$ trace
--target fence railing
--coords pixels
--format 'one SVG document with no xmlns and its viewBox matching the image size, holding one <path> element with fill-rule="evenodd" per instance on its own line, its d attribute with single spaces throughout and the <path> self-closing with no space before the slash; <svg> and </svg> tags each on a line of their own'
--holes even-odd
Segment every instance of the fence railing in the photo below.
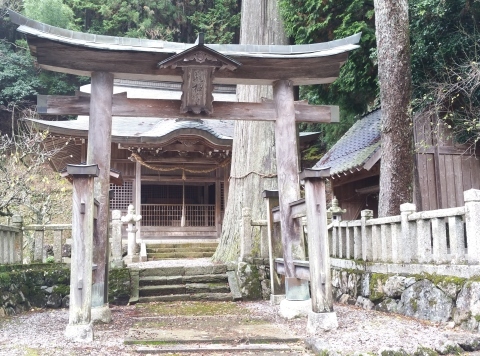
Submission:
<svg viewBox="0 0 480 356">
<path fill-rule="evenodd" d="M 52 224 L 48 225 L 27 225 L 23 227 L 24 231 L 33 231 L 33 262 L 45 262 L 47 256 L 45 248 L 44 249 L 45 232 L 49 231 L 53 231 L 53 251 L 54 261 L 59 263 L 63 262 L 62 257 L 62 246 L 64 245 L 66 238 L 66 232 L 72 230 L 72 224 Z"/>
<path fill-rule="evenodd" d="M 183 204 L 141 204 L 142 226 L 157 227 L 177 227 L 181 226 L 182 212 Z M 208 227 L 215 226 L 215 205 L 195 204 L 187 204 L 185 207 L 185 227 Z"/>
<path fill-rule="evenodd" d="M 15 226 L 15 223 L 9 226 L 0 225 L 0 264 L 5 264 L 22 263 L 23 259 L 23 233 L 21 227 L 21 222 L 19 226 Z"/>
<path fill-rule="evenodd" d="M 365 261 L 393 263 L 413 263 L 454 264 L 478 264 L 479 260 L 480 234 L 480 190 L 469 190 L 464 193 L 465 206 L 461 207 L 420 212 L 416 212 L 416 207 L 412 204 L 404 204 L 400 206 L 401 214 L 397 216 L 373 219 L 373 212 L 369 210 L 361 211 L 361 220 L 349 221 L 333 221 L 329 226 L 330 251 L 331 257 L 349 259 L 361 259 Z"/>
</svg>

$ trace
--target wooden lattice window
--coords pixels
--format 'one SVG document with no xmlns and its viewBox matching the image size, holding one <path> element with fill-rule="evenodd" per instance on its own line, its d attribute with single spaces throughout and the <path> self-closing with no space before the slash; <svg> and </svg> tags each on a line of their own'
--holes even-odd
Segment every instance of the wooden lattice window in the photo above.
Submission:
<svg viewBox="0 0 480 356">
<path fill-rule="evenodd" d="M 121 186 L 110 184 L 110 189 L 114 191 L 113 197 L 110 201 L 110 210 L 127 210 L 129 205 L 129 204 L 133 204 L 133 181 L 125 181 L 123 185 Z"/>
</svg>

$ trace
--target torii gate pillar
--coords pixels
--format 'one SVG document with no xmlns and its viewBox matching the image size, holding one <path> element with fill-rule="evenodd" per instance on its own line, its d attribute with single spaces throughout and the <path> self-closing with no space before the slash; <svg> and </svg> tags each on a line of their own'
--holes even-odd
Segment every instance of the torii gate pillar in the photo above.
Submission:
<svg viewBox="0 0 480 356">
<path fill-rule="evenodd" d="M 273 91 L 275 106 L 277 117 L 275 124 L 275 139 L 279 197 L 280 219 L 280 223 L 284 256 L 286 300 L 305 300 L 309 299 L 309 294 L 308 281 L 303 281 L 295 277 L 293 259 L 305 259 L 305 253 L 300 244 L 300 237 L 295 231 L 291 211 L 290 203 L 300 199 L 300 187 L 298 179 L 299 168 L 298 149 L 298 133 L 297 125 L 295 121 L 295 113 L 293 83 L 287 80 L 278 80 L 273 85 Z"/>
<path fill-rule="evenodd" d="M 89 123 L 87 157 L 87 164 L 98 164 L 100 171 L 99 177 L 95 178 L 94 196 L 100 202 L 97 221 L 97 230 L 94 236 L 93 262 L 98 268 L 94 271 L 92 293 L 92 319 L 105 322 L 111 322 L 111 314 L 108 304 L 108 239 L 109 213 L 109 196 L 111 149 L 112 114 L 113 83 L 114 77 L 112 73 L 102 72 L 93 72 L 91 76 L 90 114 Z"/>
</svg>

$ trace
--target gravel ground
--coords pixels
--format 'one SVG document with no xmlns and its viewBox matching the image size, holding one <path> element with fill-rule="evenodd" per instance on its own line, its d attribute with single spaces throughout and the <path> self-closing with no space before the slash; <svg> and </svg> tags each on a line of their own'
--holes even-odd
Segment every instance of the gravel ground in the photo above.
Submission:
<svg viewBox="0 0 480 356">
<path fill-rule="evenodd" d="M 94 325 L 95 341 L 89 344 L 70 342 L 64 338 L 63 333 L 68 322 L 68 310 L 35 310 L 15 317 L 0 319 L 0 355 L 16 356 L 23 355 L 136 355 L 136 347 L 124 345 L 123 340 L 138 313 L 134 305 L 122 307 L 111 307 L 113 320 L 110 325 Z M 474 334 L 451 328 L 446 324 L 434 324 L 397 315 L 365 310 L 351 306 L 335 305 L 339 325 L 339 329 L 316 336 L 316 342 L 328 349 L 343 354 L 351 354 L 355 352 L 375 352 L 387 348 L 401 348 L 412 354 L 420 346 L 435 348 L 449 340 L 456 342 L 479 337 Z M 282 324 L 300 336 L 305 337 L 306 318 L 300 318 L 289 321 L 281 319 L 277 314 L 278 309 L 267 302 L 243 302 L 242 305 L 249 309 L 253 315 Z M 305 355 L 306 353 L 298 351 L 298 355 Z"/>
</svg>

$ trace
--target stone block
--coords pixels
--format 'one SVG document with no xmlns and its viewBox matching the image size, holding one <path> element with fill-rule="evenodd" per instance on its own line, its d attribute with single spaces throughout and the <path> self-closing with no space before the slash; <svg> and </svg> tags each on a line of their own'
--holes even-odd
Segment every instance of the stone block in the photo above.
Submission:
<svg viewBox="0 0 480 356">
<path fill-rule="evenodd" d="M 361 296 L 359 296 L 356 301 L 355 306 L 357 306 L 367 310 L 372 310 L 374 307 L 375 306 L 373 302 L 367 298 L 365 298 Z"/>
<path fill-rule="evenodd" d="M 337 317 L 335 312 L 317 313 L 310 310 L 308 313 L 307 328 L 307 334 L 312 336 L 327 331 L 333 330 L 338 328 L 338 322 Z"/>
<path fill-rule="evenodd" d="M 421 280 L 408 288 L 402 293 L 401 300 L 399 304 L 399 312 L 407 316 L 413 317 L 425 320 L 429 320 L 435 322 L 446 322 L 452 317 L 453 303 L 452 299 L 439 289 L 431 282 L 427 280 Z"/>
<path fill-rule="evenodd" d="M 108 304 L 104 304 L 106 305 L 95 307 L 94 306 L 91 310 L 91 318 L 92 322 L 98 322 L 107 324 L 112 322 L 112 318 L 111 311 Z"/>
<path fill-rule="evenodd" d="M 279 314 L 282 318 L 287 319 L 292 319 L 300 317 L 307 317 L 308 313 L 312 309 L 312 305 L 311 300 L 297 301 L 293 301 L 285 299 L 280 302 Z"/>
<path fill-rule="evenodd" d="M 65 337 L 71 340 L 79 342 L 93 342 L 94 335 L 92 323 L 88 324 L 71 324 L 67 325 L 65 332 Z"/>
</svg>

